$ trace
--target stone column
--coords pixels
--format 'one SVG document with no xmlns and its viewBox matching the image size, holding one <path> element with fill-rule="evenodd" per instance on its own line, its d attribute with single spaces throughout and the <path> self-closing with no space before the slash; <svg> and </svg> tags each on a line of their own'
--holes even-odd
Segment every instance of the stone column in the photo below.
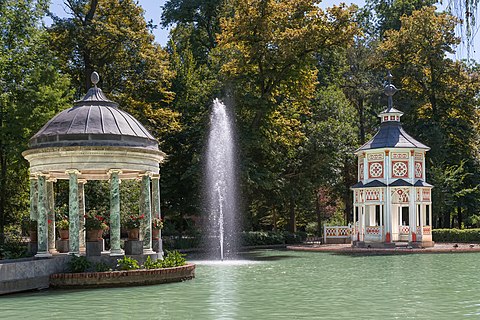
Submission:
<svg viewBox="0 0 480 320">
<path fill-rule="evenodd" d="M 151 173 L 147 172 L 142 176 L 141 187 L 141 196 L 142 200 L 141 204 L 142 206 L 141 211 L 145 216 L 145 227 L 143 240 L 144 242 L 143 246 L 144 250 L 144 254 L 149 254 L 154 253 L 152 249 L 152 242 L 151 223 L 152 219 L 151 198 L 150 179 Z"/>
<path fill-rule="evenodd" d="M 153 211 L 152 215 L 156 218 L 161 219 L 160 195 L 160 185 L 159 181 L 160 179 L 160 175 L 155 173 L 152 177 L 152 199 L 153 203 L 152 206 Z M 152 245 L 156 250 L 159 255 L 163 256 L 163 245 L 161 235 L 161 230 L 159 230 L 159 239 L 157 240 L 153 240 L 152 238 Z M 153 241 L 157 242 L 158 243 L 153 243 Z"/>
<path fill-rule="evenodd" d="M 69 176 L 69 254 L 73 254 L 78 255 L 79 253 L 79 213 L 78 190 L 78 176 L 80 172 L 76 170 L 67 170 L 66 172 Z"/>
<path fill-rule="evenodd" d="M 87 180 L 85 179 L 79 179 L 78 182 L 78 191 L 79 213 L 79 247 L 80 251 L 85 250 L 85 232 L 84 228 L 85 220 L 85 203 L 84 186 L 87 182 Z"/>
<path fill-rule="evenodd" d="M 119 170 L 109 170 L 108 173 L 110 177 L 110 243 L 111 247 L 110 252 L 110 256 L 119 256 L 124 255 L 124 251 L 121 249 L 120 242 L 120 191 L 119 186 L 120 182 L 119 175 L 122 172 Z"/>
<path fill-rule="evenodd" d="M 56 238 L 55 235 L 55 210 L 54 187 L 54 182 L 56 182 L 56 178 L 49 178 L 47 181 L 47 192 L 48 214 L 48 248 L 50 252 L 55 251 L 56 248 L 55 243 Z"/>
<path fill-rule="evenodd" d="M 31 175 L 30 178 L 30 219 L 36 221 L 38 220 L 38 179 L 37 175 Z"/>
<path fill-rule="evenodd" d="M 38 248 L 37 253 L 34 257 L 51 257 L 51 253 L 49 253 L 48 248 L 48 205 L 47 200 L 46 179 L 46 175 L 40 174 L 38 177 L 38 217 L 37 224 L 38 244 Z"/>
</svg>

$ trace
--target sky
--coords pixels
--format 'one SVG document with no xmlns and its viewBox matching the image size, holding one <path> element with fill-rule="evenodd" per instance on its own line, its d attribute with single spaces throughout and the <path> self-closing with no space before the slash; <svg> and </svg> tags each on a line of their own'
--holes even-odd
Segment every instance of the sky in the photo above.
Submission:
<svg viewBox="0 0 480 320">
<path fill-rule="evenodd" d="M 155 40 L 163 46 L 165 46 L 168 40 L 169 30 L 168 28 L 162 28 L 159 25 L 162 12 L 162 6 L 165 4 L 166 0 L 137 0 L 140 6 L 142 6 L 145 11 L 145 17 L 147 21 L 152 20 L 154 24 L 159 26 L 154 31 Z M 50 10 L 58 16 L 63 17 L 67 15 L 65 10 L 66 10 L 62 0 L 52 0 Z M 478 62 L 480 62 L 480 32 L 478 32 L 474 40 L 473 49 L 471 49 L 471 56 Z M 457 54 L 450 58 L 459 59 L 466 58 L 467 54 L 467 50 L 460 45 L 457 49 Z M 325 8 L 341 2 L 338 0 L 325 0 L 321 2 L 321 6 Z M 346 0 L 345 3 L 349 4 L 354 3 L 361 7 L 365 4 L 365 0 L 356 0 L 350 1 Z M 480 28 L 480 25 L 477 28 L 477 32 Z M 47 20 L 47 24 L 52 23 Z"/>
</svg>

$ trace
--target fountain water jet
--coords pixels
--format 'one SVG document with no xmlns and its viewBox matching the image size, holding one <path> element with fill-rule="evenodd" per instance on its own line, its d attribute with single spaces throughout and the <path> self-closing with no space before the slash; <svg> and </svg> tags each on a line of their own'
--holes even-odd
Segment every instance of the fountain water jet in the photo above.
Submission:
<svg viewBox="0 0 480 320">
<path fill-rule="evenodd" d="M 207 244 L 209 254 L 222 260 L 225 258 L 232 258 L 237 244 L 236 238 L 237 198 L 236 149 L 234 127 L 231 114 L 224 103 L 218 99 L 214 99 L 210 119 L 210 125 L 207 143 L 205 176 L 206 208 L 208 213 Z"/>
</svg>

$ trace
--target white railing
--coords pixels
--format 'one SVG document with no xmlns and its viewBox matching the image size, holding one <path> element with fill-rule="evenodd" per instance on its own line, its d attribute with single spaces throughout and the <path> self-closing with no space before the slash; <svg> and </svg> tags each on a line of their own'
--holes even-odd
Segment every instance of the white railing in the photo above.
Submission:
<svg viewBox="0 0 480 320">
<path fill-rule="evenodd" d="M 324 226 L 324 243 L 327 243 L 327 238 L 350 238 L 351 234 L 351 228 L 348 226 Z"/>
<path fill-rule="evenodd" d="M 382 227 L 380 226 L 366 226 L 366 234 L 369 235 L 381 235 Z"/>
<path fill-rule="evenodd" d="M 402 235 L 408 235 L 410 231 L 410 227 L 408 226 L 401 225 L 400 227 L 399 225 L 399 234 Z"/>
</svg>

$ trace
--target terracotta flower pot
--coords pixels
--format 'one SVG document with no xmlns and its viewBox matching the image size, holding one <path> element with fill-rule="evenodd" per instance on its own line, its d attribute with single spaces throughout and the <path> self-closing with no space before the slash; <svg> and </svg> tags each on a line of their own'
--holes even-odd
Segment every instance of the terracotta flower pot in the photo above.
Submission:
<svg viewBox="0 0 480 320">
<path fill-rule="evenodd" d="M 159 239 L 160 230 L 158 229 L 152 229 L 152 239 L 157 240 Z"/>
<path fill-rule="evenodd" d="M 101 229 L 97 230 L 87 230 L 86 233 L 87 241 L 97 241 L 102 239 L 103 231 L 104 230 Z"/>
<path fill-rule="evenodd" d="M 129 229 L 127 230 L 128 236 L 128 240 L 139 240 L 139 229 L 137 228 L 133 229 Z"/>
<path fill-rule="evenodd" d="M 67 229 L 59 229 L 59 233 L 61 240 L 68 240 L 69 238 L 69 230 Z"/>
</svg>

